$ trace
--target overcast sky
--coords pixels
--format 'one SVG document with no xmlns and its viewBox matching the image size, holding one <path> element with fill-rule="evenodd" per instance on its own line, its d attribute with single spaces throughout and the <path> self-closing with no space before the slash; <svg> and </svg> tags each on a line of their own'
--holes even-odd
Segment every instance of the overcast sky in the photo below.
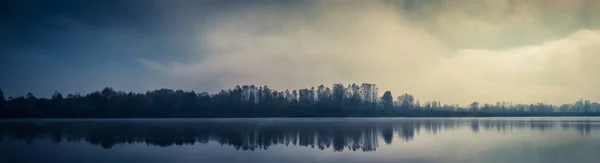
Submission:
<svg viewBox="0 0 600 163">
<path fill-rule="evenodd" d="M 87 93 L 108 86 L 121 90 L 141 92 L 161 88 L 166 88 L 213 92 L 243 84 L 267 85 L 276 89 L 295 89 L 337 83 L 376 83 L 380 91 L 391 90 L 395 96 L 405 93 L 413 94 L 422 101 L 439 100 L 444 103 L 466 104 L 473 101 L 487 102 L 506 101 L 521 103 L 545 102 L 555 104 L 572 102 L 581 98 L 600 102 L 600 1 L 596 0 L 348 0 L 115 0 L 7 0 L 0 2 L 0 86 L 8 96 L 23 95 L 29 91 L 39 96 L 50 96 L 54 91 Z"/>
</svg>

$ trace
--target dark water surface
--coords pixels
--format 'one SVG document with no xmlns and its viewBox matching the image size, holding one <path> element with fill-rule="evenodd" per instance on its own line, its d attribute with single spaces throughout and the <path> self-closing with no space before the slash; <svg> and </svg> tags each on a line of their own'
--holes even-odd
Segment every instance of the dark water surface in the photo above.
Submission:
<svg viewBox="0 0 600 163">
<path fill-rule="evenodd" d="M 131 119 L 111 120 L 103 119 L 81 120 L 0 120 L 0 163 L 24 162 L 45 163 L 73 162 L 102 163 L 137 162 L 151 163 L 166 162 L 170 163 L 213 162 L 219 163 L 242 162 L 266 163 L 271 162 L 333 162 L 356 163 L 369 162 L 373 163 L 398 162 L 425 163 L 564 163 L 600 163 L 600 118 L 319 118 L 283 119 Z"/>
</svg>

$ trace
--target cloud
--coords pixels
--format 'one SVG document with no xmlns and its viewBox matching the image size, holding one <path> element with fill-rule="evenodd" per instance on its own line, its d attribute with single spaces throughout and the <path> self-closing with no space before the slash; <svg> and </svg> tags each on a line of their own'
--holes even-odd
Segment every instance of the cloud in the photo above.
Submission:
<svg viewBox="0 0 600 163">
<path fill-rule="evenodd" d="M 505 101 L 526 102 L 542 101 L 552 103 L 570 102 L 581 97 L 600 101 L 600 81 L 597 76 L 599 67 L 592 61 L 598 61 L 600 38 L 597 30 L 579 30 L 590 24 L 585 17 L 580 17 L 577 8 L 597 16 L 598 12 L 583 9 L 589 1 L 580 1 L 564 4 L 564 1 L 550 1 L 546 3 L 498 0 L 473 3 L 469 1 L 394 1 L 342 1 L 313 1 L 300 5 L 249 5 L 230 10 L 213 13 L 198 32 L 190 34 L 196 36 L 201 58 L 193 60 L 165 63 L 147 60 L 140 61 L 147 67 L 170 75 L 181 80 L 192 81 L 190 87 L 198 90 L 215 91 L 239 84 L 265 84 L 277 89 L 310 87 L 315 85 L 336 83 L 367 82 L 376 83 L 382 89 L 391 90 L 396 94 L 409 92 L 424 100 L 440 100 L 447 103 L 465 104 L 474 100 L 485 102 Z M 545 15 L 550 12 L 563 16 L 549 21 Z M 552 5 L 561 5 L 565 8 L 556 8 Z"/>
<path fill-rule="evenodd" d="M 430 77 L 424 79 L 437 93 L 429 96 L 442 96 L 451 101 L 460 101 L 464 98 L 482 100 L 487 102 L 498 101 L 568 103 L 581 98 L 600 100 L 600 77 L 595 74 L 600 74 L 600 67 L 597 63 L 600 59 L 600 30 L 580 30 L 562 39 L 549 41 L 536 45 L 530 45 L 502 50 L 474 49 L 466 49 L 457 51 L 454 57 L 441 61 L 435 70 L 428 73 Z M 455 94 L 460 96 L 451 96 Z"/>
</svg>

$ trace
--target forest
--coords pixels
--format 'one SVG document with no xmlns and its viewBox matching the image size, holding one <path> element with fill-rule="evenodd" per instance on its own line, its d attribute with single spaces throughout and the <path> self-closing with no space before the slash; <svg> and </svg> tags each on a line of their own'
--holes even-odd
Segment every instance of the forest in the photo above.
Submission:
<svg viewBox="0 0 600 163">
<path fill-rule="evenodd" d="M 541 103 L 531 104 L 518 104 L 507 102 L 498 102 L 493 104 L 474 102 L 467 106 L 462 106 L 454 104 L 445 104 L 439 101 L 421 101 L 409 94 L 402 94 L 394 98 L 391 91 L 385 91 L 381 97 L 376 85 L 367 83 L 344 85 L 338 82 L 329 87 L 322 85 L 314 87 L 296 90 L 275 90 L 266 86 L 244 85 L 212 94 L 205 92 L 199 93 L 192 91 L 161 89 L 139 93 L 119 91 L 109 87 L 83 95 L 78 93 L 64 95 L 56 91 L 51 98 L 39 98 L 30 92 L 23 96 L 5 98 L 4 94 L 0 88 L 0 118 L 205 118 L 228 117 L 478 117 L 501 116 L 600 116 L 600 103 L 580 99 L 571 104 L 564 104 L 559 106 Z"/>
</svg>

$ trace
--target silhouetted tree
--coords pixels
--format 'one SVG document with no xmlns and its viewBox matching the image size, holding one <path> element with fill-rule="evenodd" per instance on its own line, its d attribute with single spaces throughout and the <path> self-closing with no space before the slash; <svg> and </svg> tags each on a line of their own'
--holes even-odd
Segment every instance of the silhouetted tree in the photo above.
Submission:
<svg viewBox="0 0 600 163">
<path fill-rule="evenodd" d="M 3 90 L 0 88 L 0 102 L 4 102 L 5 100 L 5 98 Z"/>
<path fill-rule="evenodd" d="M 474 102 L 470 104 L 470 108 L 471 110 L 476 112 L 479 111 L 479 102 Z"/>
<path fill-rule="evenodd" d="M 391 109 L 393 108 L 394 100 L 393 102 L 393 97 L 391 91 L 386 91 L 383 95 L 381 99 L 382 105 L 384 109 Z"/>
<path fill-rule="evenodd" d="M 399 107 L 402 109 L 412 109 L 414 104 L 413 103 L 415 99 L 414 98 L 412 95 L 406 93 L 398 97 L 398 102 L 400 105 Z"/>
<path fill-rule="evenodd" d="M 0 115 L 4 113 L 2 112 L 5 112 L 5 102 L 6 104 L 5 100 L 4 93 L 2 89 L 0 87 Z"/>
<path fill-rule="evenodd" d="M 37 100 L 37 98 L 33 93 L 29 92 L 28 92 L 25 97 L 25 99 L 30 100 Z"/>
<path fill-rule="evenodd" d="M 586 100 L 580 100 L 572 104 L 564 104 L 559 107 L 543 103 L 531 104 L 516 104 L 505 102 L 498 102 L 494 104 L 481 104 L 474 102 L 465 107 L 448 104 L 443 104 L 439 101 L 431 101 L 421 105 L 415 97 L 406 93 L 400 96 L 394 101 L 391 91 L 387 91 L 379 98 L 377 85 L 367 83 L 359 84 L 351 84 L 345 87 L 342 83 L 332 85 L 331 89 L 323 85 L 306 89 L 280 91 L 271 89 L 267 86 L 241 85 L 213 94 L 179 90 L 161 89 L 139 93 L 117 91 L 109 87 L 83 95 L 76 93 L 65 96 L 56 90 L 50 99 L 36 97 L 31 91 L 24 96 L 14 97 L 5 100 L 2 90 L 0 90 L 0 118 L 95 118 L 170 117 L 335 117 L 358 116 L 510 116 L 589 116 L 598 115 L 600 111 L 600 104 Z"/>
</svg>

